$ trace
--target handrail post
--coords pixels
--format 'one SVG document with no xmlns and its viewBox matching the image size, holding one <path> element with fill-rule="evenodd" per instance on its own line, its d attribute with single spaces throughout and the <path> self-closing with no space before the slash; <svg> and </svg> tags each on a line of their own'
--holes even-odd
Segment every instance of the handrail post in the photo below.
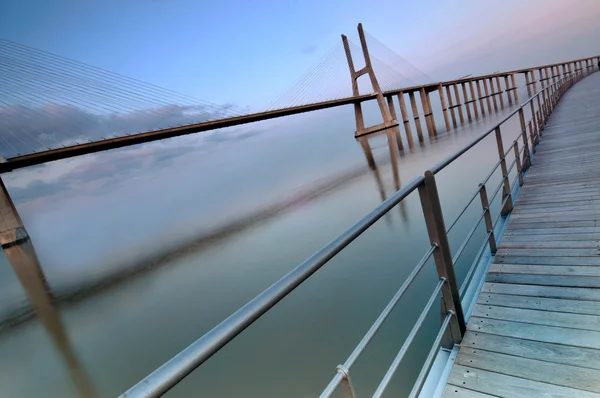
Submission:
<svg viewBox="0 0 600 398">
<path fill-rule="evenodd" d="M 541 91 L 542 101 L 542 111 L 544 123 L 547 121 L 548 117 L 548 104 L 546 88 Z"/>
<path fill-rule="evenodd" d="M 542 116 L 542 107 L 539 94 L 536 97 L 538 108 L 536 115 L 538 119 L 538 123 L 540 131 L 540 132 L 543 131 L 543 130 L 545 126 L 545 122 Z"/>
<path fill-rule="evenodd" d="M 519 148 L 518 144 L 518 140 L 514 140 L 513 146 L 515 157 L 517 172 L 519 179 L 519 185 L 522 186 L 524 181 L 523 180 L 523 175 L 520 158 Z"/>
<path fill-rule="evenodd" d="M 496 126 L 495 133 L 497 144 L 498 152 L 501 164 L 501 168 L 502 176 L 504 180 L 503 187 L 503 191 L 502 202 L 507 201 L 501 210 L 502 217 L 506 217 L 512 210 L 513 206 L 510 185 L 508 177 L 508 173 L 505 156 L 505 152 L 502 139 L 501 133 L 500 126 Z M 510 198 L 506 199 L 507 195 Z"/>
<path fill-rule="evenodd" d="M 443 284 L 442 291 L 442 297 L 443 303 L 447 311 L 451 311 L 455 316 L 452 317 L 449 330 L 452 338 L 443 340 L 459 345 L 466 330 L 466 325 L 462 308 L 459 291 L 454 272 L 452 257 L 448 240 L 440 202 L 434 175 L 430 170 L 425 172 L 424 182 L 418 187 L 421 204 L 428 233 L 431 244 L 436 246 L 433 255 L 438 275 L 447 282 Z"/>
<path fill-rule="evenodd" d="M 497 249 L 496 240 L 495 240 L 493 224 L 491 216 L 489 207 L 489 203 L 486 189 L 485 184 L 480 184 L 480 196 L 483 212 L 484 210 L 484 217 L 487 231 L 489 235 L 488 241 L 492 255 L 496 253 Z"/>
<path fill-rule="evenodd" d="M 532 120 L 535 128 L 535 132 L 536 136 L 542 135 L 541 134 L 541 133 L 538 126 L 537 119 L 535 113 L 535 109 L 533 101 L 531 101 L 529 102 L 530 106 L 530 109 L 532 117 Z"/>
<path fill-rule="evenodd" d="M 519 110 L 519 116 L 521 129 L 521 133 L 523 141 L 524 148 L 523 165 L 523 170 L 527 170 L 530 166 L 531 162 L 529 146 L 527 138 L 526 129 L 525 119 L 524 114 L 522 106 Z"/>
<path fill-rule="evenodd" d="M 533 130 L 532 122 L 531 119 L 528 123 L 528 126 L 531 144 L 532 146 L 532 150 L 535 155 L 536 152 L 536 145 L 539 141 Z"/>
<path fill-rule="evenodd" d="M 357 398 L 350 374 L 349 369 L 347 369 L 342 365 L 338 365 L 336 369 L 338 373 L 341 373 L 342 377 L 342 381 L 340 382 L 341 398 Z"/>
</svg>

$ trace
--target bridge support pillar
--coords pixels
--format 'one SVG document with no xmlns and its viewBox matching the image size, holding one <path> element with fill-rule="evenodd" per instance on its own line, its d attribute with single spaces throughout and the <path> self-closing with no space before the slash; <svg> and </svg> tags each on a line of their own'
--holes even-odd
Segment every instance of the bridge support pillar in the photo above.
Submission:
<svg viewBox="0 0 600 398">
<path fill-rule="evenodd" d="M 414 146 L 414 142 L 413 138 L 407 110 L 403 91 L 397 95 L 399 101 L 400 109 L 404 127 L 409 147 L 411 148 Z"/>
<path fill-rule="evenodd" d="M 490 89 L 490 93 L 494 107 L 494 111 L 496 112 L 498 111 L 497 98 L 497 94 L 494 87 L 494 80 L 493 78 L 489 78 Z"/>
<path fill-rule="evenodd" d="M 353 96 L 359 96 L 358 78 L 366 73 L 369 77 L 371 84 L 376 95 L 376 99 L 380 109 L 383 119 L 383 123 L 365 129 L 361 104 L 360 102 L 354 103 L 357 130 L 355 136 L 368 134 L 398 125 L 397 121 L 393 119 L 389 109 L 385 102 L 383 94 L 373 70 L 369 53 L 363 29 L 362 24 L 358 24 L 358 31 L 365 63 L 365 67 L 357 71 L 355 69 L 347 37 L 342 34 L 342 39 L 346 56 L 350 71 L 352 83 Z"/>
<path fill-rule="evenodd" d="M 477 80 L 476 82 L 477 88 L 477 92 L 480 104 L 480 105 L 482 116 L 485 116 L 486 113 L 485 108 L 484 99 L 482 96 L 482 92 L 481 87 L 480 80 Z"/>
<path fill-rule="evenodd" d="M 476 120 L 477 119 L 479 119 L 479 114 L 477 104 L 477 97 L 476 99 L 473 83 L 472 79 L 471 81 L 470 79 L 468 83 L 469 85 L 469 89 L 471 97 L 472 104 Z"/>
<path fill-rule="evenodd" d="M 512 89 L 510 86 L 509 77 L 507 74 L 506 76 L 504 76 L 505 89 L 507 98 L 510 107 L 511 104 L 512 106 L 513 100 L 512 102 L 512 97 L 511 93 Z"/>
<path fill-rule="evenodd" d="M 394 134 L 395 135 L 396 143 L 397 141 L 398 150 L 402 151 L 404 150 L 403 143 L 401 137 L 399 126 L 394 126 L 396 127 L 391 128 L 389 132 L 390 134 Z M 397 120 L 397 117 L 394 103 L 393 98 L 392 96 L 387 96 L 387 101 L 390 113 L 393 119 L 393 120 Z"/>
<path fill-rule="evenodd" d="M 537 88 L 536 81 L 535 72 L 534 70 L 530 70 L 531 76 L 531 83 L 533 86 L 533 92 L 535 93 L 537 92 Z"/>
<path fill-rule="evenodd" d="M 488 111 L 491 115 L 492 111 L 492 107 L 490 98 L 490 94 L 487 83 L 487 79 L 483 79 L 483 84 L 486 102 L 487 102 L 488 110 Z"/>
<path fill-rule="evenodd" d="M 532 95 L 531 88 L 531 83 L 529 77 L 529 72 L 524 72 L 526 83 L 527 88 L 528 96 L 531 96 Z"/>
<path fill-rule="evenodd" d="M 429 94 L 429 93 L 423 86 L 420 90 L 420 95 L 424 116 L 426 120 L 426 124 L 429 136 L 432 137 L 437 135 L 434 118 L 433 116 Z"/>
<path fill-rule="evenodd" d="M 452 85 L 454 86 L 453 87 L 456 100 L 456 105 L 461 124 L 462 126 L 465 122 L 464 117 L 463 115 L 462 106 L 460 95 L 459 93 L 457 84 L 456 83 Z"/>
<path fill-rule="evenodd" d="M 516 82 L 515 73 L 511 74 L 511 79 L 514 96 L 515 102 L 518 106 L 519 102 L 518 93 L 518 88 Z"/>
<path fill-rule="evenodd" d="M 457 124 L 455 112 L 455 108 L 452 97 L 452 94 L 450 90 L 450 86 L 449 85 L 445 87 L 445 88 L 448 99 L 449 107 L 451 115 L 453 126 L 456 130 Z"/>
<path fill-rule="evenodd" d="M 413 91 L 410 91 L 409 94 L 414 121 L 417 131 L 418 138 L 420 142 L 424 141 L 422 129 L 419 116 L 418 109 L 415 96 Z"/>
<path fill-rule="evenodd" d="M 498 96 L 501 108 L 502 109 L 504 109 L 504 104 L 503 95 L 502 97 L 503 92 L 499 76 L 496 76 L 495 78 L 498 91 Z"/>
<path fill-rule="evenodd" d="M 448 106 L 446 101 L 442 84 L 440 83 L 438 87 L 438 93 L 440 97 L 440 102 L 441 102 L 444 119 L 446 130 L 446 131 L 450 131 L 451 128 L 448 113 Z"/>
<path fill-rule="evenodd" d="M 463 94 L 463 99 L 466 110 L 468 122 L 472 122 L 472 118 L 471 111 L 469 106 L 469 102 L 465 84 L 464 85 L 464 81 L 462 84 L 461 82 L 461 86 Z"/>
</svg>

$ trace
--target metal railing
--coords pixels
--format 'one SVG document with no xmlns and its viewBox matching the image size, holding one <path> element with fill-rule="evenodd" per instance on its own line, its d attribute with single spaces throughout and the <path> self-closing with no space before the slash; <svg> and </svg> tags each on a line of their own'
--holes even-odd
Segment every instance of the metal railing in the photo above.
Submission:
<svg viewBox="0 0 600 398">
<path fill-rule="evenodd" d="M 410 182 L 340 235 L 174 357 L 126 392 L 121 397 L 158 397 L 168 391 L 243 331 L 318 270 L 411 193 L 418 190 L 430 243 L 429 248 L 345 362 L 337 367 L 335 376 L 321 394 L 322 398 L 330 397 L 339 387 L 344 398 L 357 398 L 349 371 L 352 366 L 383 324 L 409 287 L 423 269 L 428 260 L 433 257 L 439 280 L 417 321 L 378 386 L 373 396 L 380 397 L 384 392 L 439 294 L 446 312 L 437 336 L 409 396 L 414 398 L 420 393 L 427 375 L 441 346 L 448 349 L 460 343 L 466 330 L 466 325 L 461 300 L 487 248 L 493 256 L 497 246 L 495 231 L 499 221 L 512 211 L 514 188 L 523 184 L 524 173 L 532 163 L 532 157 L 547 120 L 565 91 L 587 74 L 596 70 L 593 66 L 569 75 L 547 85 L 493 127 Z M 446 229 L 437 187 L 435 175 L 493 133 L 495 134 L 499 159 L 453 222 Z M 475 201 L 480 198 L 482 212 L 453 257 L 448 240 L 448 234 Z M 454 271 L 454 265 L 464 253 L 483 220 L 487 232 L 462 284 L 458 287 Z M 503 146 L 501 126 L 516 114 L 520 117 L 520 132 L 508 149 Z M 501 180 L 488 199 L 486 185 L 499 167 L 502 174 Z M 490 205 L 502 191 L 501 209 L 493 221 Z M 530 106 L 531 120 L 526 123 L 524 109 Z M 509 175 L 516 166 L 516 177 L 509 182 Z M 508 166 L 507 157 L 512 151 L 514 158 Z"/>
</svg>

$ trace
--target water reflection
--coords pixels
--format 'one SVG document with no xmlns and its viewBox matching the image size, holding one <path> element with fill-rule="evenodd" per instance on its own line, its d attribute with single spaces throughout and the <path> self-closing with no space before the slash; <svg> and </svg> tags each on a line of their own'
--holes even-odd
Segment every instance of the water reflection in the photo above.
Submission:
<svg viewBox="0 0 600 398">
<path fill-rule="evenodd" d="M 26 293 L 31 305 L 66 365 L 70 376 L 77 390 L 80 397 L 95 397 L 94 389 L 73 348 L 66 332 L 48 285 L 30 238 L 26 238 L 17 242 L 13 245 L 3 248 L 4 252 Z"/>
<path fill-rule="evenodd" d="M 392 170 L 395 191 L 401 190 L 401 183 L 399 165 L 399 157 L 404 154 L 399 128 L 396 126 L 376 133 L 358 137 L 356 138 L 360 145 L 363 151 L 369 167 L 375 179 L 378 189 L 380 197 L 382 202 L 388 198 L 387 194 L 380 171 L 372 151 L 371 142 L 377 140 L 383 135 L 387 135 L 387 142 L 389 150 L 389 157 Z M 405 202 L 400 202 L 399 206 L 402 220 L 408 223 L 408 216 Z M 409 147 L 412 149 L 414 142 L 409 139 Z"/>
<path fill-rule="evenodd" d="M 7 255 L 15 268 L 24 271 L 29 268 L 15 265 L 23 255 L 30 266 L 26 277 L 18 276 L 53 343 L 51 347 L 45 339 L 35 348 L 59 354 L 75 385 L 79 396 L 115 396 L 147 374 L 278 278 L 282 273 L 372 209 L 379 200 L 384 201 L 409 180 L 483 129 L 484 122 L 449 134 L 441 134 L 415 146 L 409 138 L 393 129 L 352 140 L 350 129 L 331 129 L 335 139 L 330 145 L 320 137 L 314 141 L 337 153 L 342 148 L 351 154 L 339 168 L 333 162 L 320 164 L 321 173 L 291 191 L 271 195 L 258 205 L 168 245 L 149 244 L 128 249 L 136 255 L 106 264 L 109 270 L 60 288 L 44 256 L 44 248 L 35 234 L 38 252 L 54 290 L 50 293 L 30 242 Z M 293 345 L 289 345 L 289 332 L 268 339 L 242 340 L 230 347 L 237 360 L 228 362 L 227 355 L 218 357 L 180 386 L 174 395 L 237 396 L 312 396 L 327 382 L 330 358 L 336 361 L 354 347 L 357 337 L 379 312 L 387 294 L 398 289 L 391 281 L 402 280 L 418 260 L 415 248 L 425 244 L 422 213 L 417 199 L 403 202 L 385 218 L 394 228 L 373 229 L 356 243 L 356 251 L 336 260 L 348 268 L 348 282 L 341 283 L 334 264 L 295 294 L 294 312 L 285 307 L 253 328 L 261 336 L 273 332 L 273 323 L 294 330 Z M 402 331 L 394 330 L 393 337 L 382 334 L 381 352 L 368 359 L 369 366 L 385 366 L 390 345 L 402 341 Z M 5 350 L 10 345 L 21 350 L 39 342 L 21 330 L 7 335 Z M 49 389 L 50 380 L 36 380 L 33 387 L 19 380 L 10 380 L 4 388 L 14 385 L 37 392 L 19 396 L 39 396 Z M 94 392 L 62 325 L 87 354 L 82 358 L 95 383 Z M 445 202 L 452 204 L 465 185 L 472 189 L 472 179 L 458 177 Z M 299 360 L 288 366 L 273 366 L 282 347 L 291 347 L 289 353 Z M 286 381 L 281 387 L 258 380 L 257 374 L 268 374 L 276 368 L 282 371 L 272 378 Z M 236 386 L 218 383 L 225 371 L 247 378 Z M 303 382 L 291 394 L 288 382 L 301 370 L 312 384 Z M 334 299 L 359 290 L 364 294 L 351 294 L 353 303 L 341 312 Z M 312 154 L 296 168 L 308 174 L 306 166 L 325 158 Z M 25 374 L 36 365 L 28 361 L 14 368 Z M 339 334 L 348 342 L 335 346 L 328 337 Z M 319 304 L 314 312 L 308 313 L 308 305 L 315 296 Z M 316 149 L 316 144 L 303 136 L 300 145 Z M 41 373 L 50 368 L 49 363 L 37 358 Z M 10 364 L 20 355 L 11 351 L 5 357 Z M 98 323 L 92 328 L 86 328 L 90 314 Z M 306 330 L 298 327 L 296 321 L 311 325 Z M 404 150 L 399 149 L 399 137 L 406 140 Z M 273 139 L 273 152 L 283 144 Z M 358 374 L 370 381 L 370 376 L 359 369 Z M 403 309 L 407 318 L 413 315 L 412 309 Z M 409 227 L 408 212 L 413 212 L 413 223 Z M 378 267 L 365 270 L 369 260 Z M 256 360 L 256 352 L 270 359 Z M 431 329 L 440 326 L 436 315 Z M 373 371 L 373 380 L 383 374 Z M 277 318 L 283 312 L 292 316 Z M 73 247 L 70 241 L 62 249 Z M 250 168 L 244 178 L 252 176 Z M 363 319 L 357 327 L 356 318 Z"/>
</svg>

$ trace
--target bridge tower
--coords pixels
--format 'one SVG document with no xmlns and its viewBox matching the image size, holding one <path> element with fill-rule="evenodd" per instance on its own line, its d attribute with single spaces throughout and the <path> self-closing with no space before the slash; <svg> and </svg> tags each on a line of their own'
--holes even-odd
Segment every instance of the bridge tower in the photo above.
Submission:
<svg viewBox="0 0 600 398">
<path fill-rule="evenodd" d="M 365 128 L 361 102 L 357 100 L 354 104 L 356 123 L 356 137 L 393 127 L 398 126 L 398 122 L 393 117 L 388 107 L 372 67 L 371 60 L 368 49 L 362 25 L 360 22 L 358 26 L 358 31 L 365 63 L 364 67 L 356 72 L 347 37 L 345 35 L 341 35 L 350 71 L 352 84 L 353 96 L 357 98 L 360 94 L 358 86 L 358 78 L 364 74 L 368 74 L 371 84 L 376 95 L 376 99 L 383 118 L 383 123 L 367 128 Z"/>
</svg>

